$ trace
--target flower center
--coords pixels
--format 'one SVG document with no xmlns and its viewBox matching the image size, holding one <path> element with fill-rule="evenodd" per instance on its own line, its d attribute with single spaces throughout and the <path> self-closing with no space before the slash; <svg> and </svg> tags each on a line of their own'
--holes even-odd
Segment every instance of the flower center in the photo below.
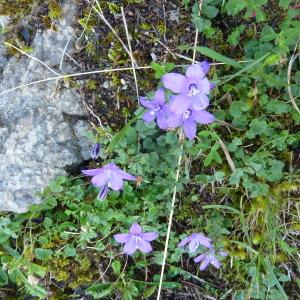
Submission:
<svg viewBox="0 0 300 300">
<path fill-rule="evenodd" d="M 162 109 L 161 105 L 156 104 L 154 108 L 152 110 L 150 114 L 153 115 L 154 115 L 159 111 Z"/>
<path fill-rule="evenodd" d="M 200 92 L 199 89 L 198 89 L 196 84 L 193 83 L 189 85 L 188 88 L 189 91 L 188 96 L 194 96 Z"/>
<path fill-rule="evenodd" d="M 189 109 L 183 113 L 183 119 L 188 119 L 192 113 L 192 111 L 193 110 Z"/>
</svg>

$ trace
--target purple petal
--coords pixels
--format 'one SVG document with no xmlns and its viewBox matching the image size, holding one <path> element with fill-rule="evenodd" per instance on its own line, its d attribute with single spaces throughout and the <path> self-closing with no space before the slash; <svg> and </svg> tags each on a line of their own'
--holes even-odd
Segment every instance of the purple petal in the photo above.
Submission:
<svg viewBox="0 0 300 300">
<path fill-rule="evenodd" d="M 99 193 L 98 194 L 97 199 L 101 201 L 105 199 L 106 199 L 109 189 L 107 185 L 106 185 L 101 188 Z"/>
<path fill-rule="evenodd" d="M 201 96 L 196 98 L 193 102 L 192 104 L 192 108 L 195 110 L 202 110 L 208 107 L 209 105 L 209 98 L 205 95 L 201 95 Z"/>
<path fill-rule="evenodd" d="M 116 171 L 112 171 L 110 175 L 110 177 L 108 181 L 108 187 L 109 187 L 115 191 L 118 191 L 122 189 L 123 187 L 123 180 Z"/>
<path fill-rule="evenodd" d="M 208 95 L 210 92 L 210 84 L 209 80 L 205 77 L 201 79 L 196 81 L 197 89 L 201 92 L 199 93 L 197 94 L 199 95 Z"/>
<path fill-rule="evenodd" d="M 215 256 L 211 256 L 210 259 L 210 263 L 215 267 L 218 269 L 220 268 L 220 263 Z"/>
<path fill-rule="evenodd" d="M 208 124 L 212 123 L 215 119 L 215 118 L 212 114 L 205 110 L 198 110 L 200 111 L 195 111 L 193 112 L 193 116 L 196 121 L 201 124 Z"/>
<path fill-rule="evenodd" d="M 149 123 L 155 120 L 156 116 L 156 115 L 155 111 L 151 110 L 148 111 L 147 110 L 143 116 L 143 120 L 147 123 Z"/>
<path fill-rule="evenodd" d="M 216 84 L 212 83 L 210 83 L 210 88 L 211 90 L 215 88 L 216 86 Z"/>
<path fill-rule="evenodd" d="M 155 92 L 155 94 L 153 99 L 157 104 L 161 105 L 165 103 L 165 94 L 163 89 L 161 88 L 159 89 Z"/>
<path fill-rule="evenodd" d="M 174 114 L 171 114 L 167 120 L 167 126 L 170 128 L 175 128 L 181 125 L 182 125 L 182 114 L 178 114 L 172 113 Z"/>
<path fill-rule="evenodd" d="M 144 97 L 140 97 L 140 101 L 141 103 L 144 107 L 152 109 L 153 107 L 153 102 L 148 100 Z"/>
<path fill-rule="evenodd" d="M 189 251 L 192 253 L 196 252 L 199 245 L 198 241 L 194 239 L 193 238 L 189 244 Z"/>
<path fill-rule="evenodd" d="M 108 176 L 106 172 L 105 173 L 101 173 L 93 177 L 91 181 L 94 186 L 101 187 L 107 184 L 108 178 Z"/>
<path fill-rule="evenodd" d="M 140 239 L 137 239 L 137 246 L 142 252 L 147 253 L 151 252 L 152 251 L 152 247 L 150 243 L 149 242 L 142 239 L 142 238 L 138 238 Z"/>
<path fill-rule="evenodd" d="M 191 103 L 191 99 L 187 96 L 181 94 L 179 95 L 173 96 L 170 105 L 170 110 L 176 113 L 177 114 L 181 114 L 185 112 L 189 107 Z"/>
<path fill-rule="evenodd" d="M 116 171 L 120 177 L 126 180 L 136 180 L 136 177 L 131 175 L 128 173 L 124 171 L 119 169 L 119 170 Z"/>
<path fill-rule="evenodd" d="M 143 233 L 141 236 L 142 239 L 146 241 L 150 241 L 149 242 L 154 240 L 158 238 L 159 234 L 160 233 L 154 232 L 146 232 L 148 233 Z"/>
<path fill-rule="evenodd" d="M 180 93 L 183 89 L 185 87 L 186 81 L 186 77 L 180 74 L 176 73 L 168 73 L 162 77 L 162 81 L 165 88 L 169 89 L 174 92 L 176 93 Z"/>
<path fill-rule="evenodd" d="M 119 234 L 117 234 L 113 236 L 115 240 L 119 243 L 126 243 L 130 240 L 131 236 L 131 234 L 121 233 Z"/>
<path fill-rule="evenodd" d="M 123 250 L 125 254 L 130 255 L 131 255 L 137 250 L 137 246 L 136 239 L 133 237 L 131 237 L 129 241 L 125 243 L 124 250 Z"/>
<path fill-rule="evenodd" d="M 210 69 L 210 63 L 207 61 L 205 60 L 201 62 L 202 69 L 204 73 L 205 76 L 209 71 Z"/>
<path fill-rule="evenodd" d="M 185 134 L 189 140 L 193 140 L 196 135 L 197 127 L 196 123 L 190 118 L 186 120 L 185 121 L 183 124 L 183 129 Z"/>
<path fill-rule="evenodd" d="M 157 124 L 160 129 L 165 129 L 169 126 L 168 125 L 167 119 L 164 113 L 160 112 L 158 112 L 157 115 Z"/>
<path fill-rule="evenodd" d="M 224 251 L 221 251 L 217 254 L 224 257 L 228 256 L 228 253 Z"/>
<path fill-rule="evenodd" d="M 103 168 L 99 168 L 97 169 L 81 170 L 82 173 L 89 176 L 94 176 L 104 172 L 105 170 Z"/>
<path fill-rule="evenodd" d="M 200 265 L 200 271 L 201 271 L 205 270 L 210 263 L 210 260 L 208 256 L 206 256 L 203 260 L 201 264 Z"/>
<path fill-rule="evenodd" d="M 186 75 L 188 78 L 201 79 L 205 76 L 205 74 L 201 64 L 194 64 L 189 66 L 186 72 Z"/>
<path fill-rule="evenodd" d="M 136 223 L 133 223 L 131 227 L 130 228 L 130 233 L 136 235 L 141 235 L 143 233 L 142 229 L 140 225 Z"/>
<path fill-rule="evenodd" d="M 93 160 L 96 160 L 98 158 L 100 150 L 101 147 L 99 143 L 96 143 L 93 147 L 91 156 Z"/>
<path fill-rule="evenodd" d="M 198 234 L 197 235 L 196 240 L 202 245 L 208 248 L 212 248 L 213 246 L 211 242 L 213 241 L 211 239 L 204 236 L 204 235 L 200 233 Z"/>
<path fill-rule="evenodd" d="M 200 255 L 195 258 L 194 257 L 194 262 L 197 263 L 201 262 L 205 257 L 206 259 L 207 254 L 202 254 Z"/>
<path fill-rule="evenodd" d="M 192 237 L 190 236 L 187 237 L 181 241 L 178 245 L 178 247 L 183 247 L 188 243 L 190 242 Z"/>
</svg>

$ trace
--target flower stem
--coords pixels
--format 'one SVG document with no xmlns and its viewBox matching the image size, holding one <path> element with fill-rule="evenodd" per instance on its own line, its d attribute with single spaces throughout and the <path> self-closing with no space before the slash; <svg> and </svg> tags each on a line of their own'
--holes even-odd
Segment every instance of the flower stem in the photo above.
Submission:
<svg viewBox="0 0 300 300">
<path fill-rule="evenodd" d="M 176 176 L 174 188 L 173 193 L 171 208 L 169 216 L 168 227 L 166 239 L 165 244 L 163 260 L 160 278 L 159 287 L 158 289 L 157 300 L 161 299 L 160 298 L 160 297 L 162 286 L 164 273 L 166 262 L 168 252 L 168 248 L 171 230 L 175 205 L 176 196 L 177 190 L 177 184 L 179 179 L 181 160 L 182 162 L 183 150 L 183 143 L 182 138 L 183 136 L 181 131 L 179 134 L 179 141 L 181 141 L 181 152 L 178 160 Z"/>
</svg>

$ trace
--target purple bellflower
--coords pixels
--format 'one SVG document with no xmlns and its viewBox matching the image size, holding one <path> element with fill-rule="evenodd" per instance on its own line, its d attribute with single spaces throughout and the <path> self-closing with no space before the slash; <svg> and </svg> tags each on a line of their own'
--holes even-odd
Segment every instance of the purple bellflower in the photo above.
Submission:
<svg viewBox="0 0 300 300">
<path fill-rule="evenodd" d="M 215 268 L 219 269 L 220 267 L 220 262 L 216 256 L 214 248 L 205 253 L 198 256 L 194 259 L 194 262 L 199 263 L 201 262 L 200 266 L 200 270 L 202 271 L 206 269 L 209 265 L 210 264 L 212 264 Z M 227 252 L 224 252 L 222 251 L 216 254 L 219 256 L 223 256 L 224 257 L 228 255 Z"/>
<path fill-rule="evenodd" d="M 106 197 L 109 190 L 110 189 L 117 191 L 121 190 L 123 187 L 123 179 L 128 180 L 135 180 L 137 178 L 123 171 L 113 163 L 109 163 L 101 168 L 86 170 L 82 170 L 82 173 L 89 176 L 93 176 L 91 181 L 93 185 L 100 188 L 100 191 L 97 198 L 100 200 L 104 200 Z"/>
<path fill-rule="evenodd" d="M 95 143 L 97 144 L 93 144 L 95 145 L 93 146 L 91 156 L 93 160 L 97 160 L 99 156 L 100 152 L 101 146 L 99 143 Z"/>
<path fill-rule="evenodd" d="M 193 234 L 187 237 L 181 241 L 178 245 L 178 247 L 183 247 L 187 245 L 188 243 L 189 247 L 189 251 L 193 253 L 197 251 L 198 247 L 201 245 L 207 248 L 213 248 L 212 241 L 211 239 L 206 237 L 201 233 L 193 233 Z"/>
<path fill-rule="evenodd" d="M 190 103 L 184 101 L 181 96 L 177 96 L 176 102 L 179 98 L 183 100 L 180 104 L 179 101 L 176 105 L 176 108 L 173 107 L 174 110 L 171 112 L 167 120 L 168 127 L 173 128 L 177 127 L 182 126 L 185 134 L 189 140 L 193 140 L 196 135 L 197 127 L 197 123 L 202 124 L 208 124 L 212 123 L 215 119 L 213 115 L 204 109 L 195 110 Z M 171 111 L 173 103 L 171 101 Z"/>
<path fill-rule="evenodd" d="M 204 109 L 208 106 L 209 102 L 209 95 L 211 88 L 209 80 L 205 77 L 208 72 L 210 68 L 210 64 L 206 61 L 204 61 L 199 64 L 194 64 L 188 67 L 186 72 L 186 76 L 178 73 L 171 73 L 165 74 L 162 78 L 163 86 L 177 94 L 171 106 L 171 110 L 176 111 L 178 106 L 181 106 L 181 102 L 186 102 L 187 106 L 192 105 L 193 109 L 197 110 Z"/>
<path fill-rule="evenodd" d="M 140 97 L 140 101 L 143 106 L 148 109 L 145 113 L 143 117 L 143 119 L 146 123 L 150 123 L 156 119 L 157 121 L 157 125 L 162 129 L 166 129 L 166 120 L 167 108 L 165 102 L 165 97 L 164 90 L 160 88 L 155 93 L 152 101 L 147 100 L 145 97 Z"/>
<path fill-rule="evenodd" d="M 152 247 L 150 243 L 152 241 L 156 239 L 160 235 L 156 232 L 151 232 L 143 233 L 143 231 L 140 225 L 136 223 L 134 223 L 130 228 L 130 229 L 129 233 L 122 233 L 114 235 L 114 239 L 119 243 L 121 243 L 125 244 L 124 246 L 124 250 L 123 250 L 125 254 L 130 255 L 134 254 L 138 249 L 144 253 L 148 253 L 152 251 Z"/>
</svg>

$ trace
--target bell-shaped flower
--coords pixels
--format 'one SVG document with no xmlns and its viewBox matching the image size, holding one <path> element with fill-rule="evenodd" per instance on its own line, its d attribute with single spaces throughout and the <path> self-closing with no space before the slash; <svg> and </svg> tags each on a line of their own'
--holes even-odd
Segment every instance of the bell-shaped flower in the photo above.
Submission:
<svg viewBox="0 0 300 300">
<path fill-rule="evenodd" d="M 202 263 L 200 265 L 200 269 L 201 271 L 205 270 L 211 263 L 215 268 L 219 269 L 220 267 L 220 262 L 216 256 L 214 248 L 205 253 L 198 256 L 194 259 L 194 262 L 198 263 Z M 228 255 L 227 252 L 224 252 L 222 251 L 216 254 L 219 256 L 223 256 L 224 257 Z"/>
<path fill-rule="evenodd" d="M 98 200 L 104 200 L 106 197 L 109 189 L 115 190 L 113 191 L 118 191 L 122 189 L 124 184 L 123 180 L 136 180 L 136 177 L 129 174 L 122 170 L 113 163 L 109 163 L 101 168 L 86 170 L 82 170 L 82 173 L 89 176 L 93 176 L 91 181 L 93 185 L 100 188 L 100 191 L 98 195 Z"/>
<path fill-rule="evenodd" d="M 193 234 L 187 237 L 181 241 L 178 245 L 178 247 L 183 247 L 187 245 L 188 243 L 189 251 L 193 253 L 197 251 L 199 246 L 201 245 L 207 248 L 213 248 L 212 239 L 208 238 L 201 233 L 193 233 Z"/>
<path fill-rule="evenodd" d="M 209 103 L 209 95 L 211 88 L 209 80 L 205 77 L 208 72 L 210 68 L 210 64 L 206 61 L 204 61 L 199 64 L 194 64 L 188 67 L 185 76 L 181 74 L 177 73 L 171 73 L 165 74 L 162 78 L 163 86 L 177 94 L 171 106 L 171 110 L 176 110 L 176 106 L 183 101 L 188 103 L 188 105 L 192 104 L 192 108 L 196 110 L 203 109 L 207 107 Z"/>
<path fill-rule="evenodd" d="M 152 251 L 152 247 L 150 243 L 152 241 L 158 238 L 159 234 L 156 232 L 143 232 L 143 231 L 140 225 L 136 223 L 134 223 L 130 228 L 130 229 L 129 233 L 122 233 L 114 235 L 114 239 L 119 243 L 121 243 L 125 244 L 124 247 L 124 253 L 128 255 L 132 255 L 133 254 L 138 250 L 142 251 L 144 253 L 148 253 Z"/>
<path fill-rule="evenodd" d="M 167 109 L 165 101 L 165 97 L 164 90 L 160 88 L 156 91 L 152 100 L 149 100 L 144 97 L 140 97 L 140 101 L 143 106 L 148 109 L 143 116 L 143 120 L 147 123 L 149 123 L 155 120 L 156 118 L 157 124 L 161 129 L 166 129 L 166 115 L 168 110 Z"/>
<path fill-rule="evenodd" d="M 93 160 L 97 160 L 99 156 L 100 152 L 101 146 L 99 143 L 95 143 L 97 144 L 93 144 L 95 145 L 93 146 L 91 156 Z"/>
<path fill-rule="evenodd" d="M 182 102 L 176 104 L 175 110 L 171 110 L 168 117 L 167 122 L 168 127 L 173 128 L 182 126 L 184 132 L 190 141 L 196 136 L 197 127 L 197 123 L 202 124 L 208 124 L 212 123 L 215 119 L 213 115 L 204 109 L 208 106 L 208 103 L 203 106 L 204 108 L 197 111 L 190 103 L 186 102 L 182 98 Z M 179 96 L 174 101 L 183 97 Z M 172 107 L 173 102 L 170 103 Z M 172 96 L 172 101 L 174 100 Z"/>
</svg>

